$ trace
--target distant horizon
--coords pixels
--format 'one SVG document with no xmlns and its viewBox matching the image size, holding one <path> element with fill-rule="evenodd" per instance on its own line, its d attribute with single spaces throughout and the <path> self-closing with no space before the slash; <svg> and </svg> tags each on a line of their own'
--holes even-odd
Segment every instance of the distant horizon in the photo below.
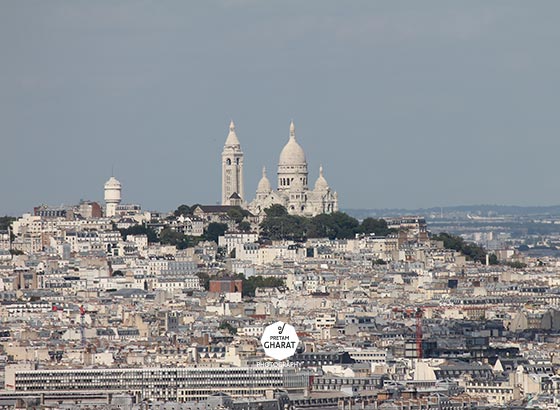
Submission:
<svg viewBox="0 0 560 410">
<path fill-rule="evenodd" d="M 416 208 L 408 207 L 396 207 L 370 208 L 360 207 L 356 208 L 340 207 L 341 212 L 349 213 L 353 211 L 360 212 L 377 211 L 375 212 L 392 211 L 425 211 L 432 210 L 462 208 L 498 207 L 524 209 L 535 208 L 539 209 L 554 208 L 560 208 L 560 204 L 546 205 L 526 205 L 504 204 L 459 204 L 455 205 L 437 206 Z M 89 198 L 82 198 L 74 203 L 62 203 L 58 204 L 40 203 L 34 205 L 28 210 L 22 211 L 18 213 L 0 213 L 0 216 L 18 217 L 24 214 L 33 212 L 33 207 L 44 205 L 51 207 L 59 207 L 74 206 L 79 204 L 80 200 L 98 202 L 102 207 L 105 202 Z M 186 205 L 191 206 L 196 204 L 205 205 L 218 205 L 219 201 L 212 203 L 195 202 L 191 203 L 180 203 L 170 209 L 165 210 L 152 208 L 146 208 L 140 203 L 123 201 L 122 204 L 136 204 L 141 206 L 142 210 L 146 211 L 166 213 L 170 213 L 177 209 L 180 205 Z"/>
<path fill-rule="evenodd" d="M 544 205 L 527 205 L 505 204 L 479 203 L 473 204 L 465 204 L 445 205 L 441 206 L 437 205 L 431 206 L 414 208 L 408 207 L 394 207 L 372 208 L 347 208 L 343 207 L 342 209 L 359 210 L 376 210 L 380 211 L 385 210 L 424 210 L 437 209 L 444 208 L 442 209 L 457 208 L 464 208 L 471 207 L 469 208 L 486 207 L 493 207 L 516 208 L 552 208 L 559 207 L 560 209 L 560 204 Z"/>
</svg>

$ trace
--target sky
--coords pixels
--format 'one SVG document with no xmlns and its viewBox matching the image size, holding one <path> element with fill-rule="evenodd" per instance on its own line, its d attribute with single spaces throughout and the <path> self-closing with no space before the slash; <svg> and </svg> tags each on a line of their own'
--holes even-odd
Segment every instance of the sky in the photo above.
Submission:
<svg viewBox="0 0 560 410">
<path fill-rule="evenodd" d="M 42 203 L 52 205 L 75 204 L 81 199 L 103 201 L 103 183 L 113 174 L 123 183 L 123 203 L 140 203 L 144 209 L 169 211 L 181 204 L 215 204 L 221 197 L 220 155 L 232 118 L 245 155 L 246 199 L 252 200 L 264 164 L 274 185 L 279 153 L 288 139 L 290 120 L 295 120 L 297 139 L 306 152 L 312 185 L 322 163 L 329 186 L 338 192 L 340 208 L 412 208 L 474 204 L 559 205 L 560 101 L 560 26 L 557 21 L 560 2 L 508 0 L 433 1 L 235 0 L 176 1 L 168 0 L 0 0 L 0 214 L 19 215 Z"/>
</svg>

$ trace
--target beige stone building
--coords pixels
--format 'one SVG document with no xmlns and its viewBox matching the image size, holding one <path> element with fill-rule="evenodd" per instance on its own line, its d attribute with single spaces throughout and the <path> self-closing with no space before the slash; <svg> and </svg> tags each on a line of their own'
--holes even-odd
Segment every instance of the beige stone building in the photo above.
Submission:
<svg viewBox="0 0 560 410">
<path fill-rule="evenodd" d="M 319 175 L 312 190 L 308 185 L 308 166 L 304 150 L 296 140 L 294 122 L 290 124 L 289 139 L 280 154 L 277 172 L 277 188 L 273 189 L 264 169 L 262 177 L 258 185 L 255 199 L 249 204 L 244 196 L 243 171 L 243 153 L 232 121 L 222 155 L 222 205 L 238 205 L 248 208 L 253 214 L 258 215 L 265 209 L 275 204 L 283 205 L 292 215 L 314 216 L 323 213 L 330 213 L 338 211 L 338 194 L 330 188 L 324 176 L 322 165 L 319 171 Z"/>
</svg>

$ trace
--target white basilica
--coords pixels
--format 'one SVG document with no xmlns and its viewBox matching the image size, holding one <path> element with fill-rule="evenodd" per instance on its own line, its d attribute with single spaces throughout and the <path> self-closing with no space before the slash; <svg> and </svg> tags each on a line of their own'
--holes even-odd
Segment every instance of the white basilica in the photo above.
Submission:
<svg viewBox="0 0 560 410">
<path fill-rule="evenodd" d="M 246 208 L 256 215 L 260 214 L 263 210 L 274 204 L 282 204 L 290 214 L 308 216 L 313 216 L 323 213 L 330 213 L 338 211 L 338 195 L 329 186 L 323 174 L 323 168 L 321 167 L 313 189 L 308 188 L 308 169 L 305 154 L 302 148 L 296 140 L 294 123 L 291 122 L 289 140 L 280 153 L 277 175 L 277 190 L 273 189 L 264 169 L 262 177 L 258 185 L 255 198 L 252 202 L 247 203 L 244 196 L 243 173 L 243 154 L 232 120 L 222 154 L 222 205 L 239 205 Z"/>
</svg>

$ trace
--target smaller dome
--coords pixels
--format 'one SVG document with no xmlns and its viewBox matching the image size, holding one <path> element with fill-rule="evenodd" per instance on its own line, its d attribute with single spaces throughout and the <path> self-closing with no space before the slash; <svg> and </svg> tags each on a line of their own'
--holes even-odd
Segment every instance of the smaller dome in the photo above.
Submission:
<svg viewBox="0 0 560 410">
<path fill-rule="evenodd" d="M 320 166 L 320 172 L 319 176 L 316 181 L 314 190 L 317 191 L 325 191 L 329 189 L 329 186 L 326 180 L 323 175 L 323 168 L 324 167 Z"/>
<path fill-rule="evenodd" d="M 257 191 L 257 192 L 262 193 L 267 193 L 271 191 L 272 190 L 270 182 L 266 175 L 266 169 L 264 166 L 262 172 L 262 177 L 258 184 Z"/>
<path fill-rule="evenodd" d="M 233 121 L 233 119 L 230 123 L 229 129 L 229 133 L 226 140 L 225 145 L 226 146 L 239 146 L 240 144 L 235 131 L 235 125 Z"/>
<path fill-rule="evenodd" d="M 109 180 L 104 184 L 105 189 L 120 189 L 121 187 L 121 183 L 113 176 L 111 176 Z"/>
</svg>

